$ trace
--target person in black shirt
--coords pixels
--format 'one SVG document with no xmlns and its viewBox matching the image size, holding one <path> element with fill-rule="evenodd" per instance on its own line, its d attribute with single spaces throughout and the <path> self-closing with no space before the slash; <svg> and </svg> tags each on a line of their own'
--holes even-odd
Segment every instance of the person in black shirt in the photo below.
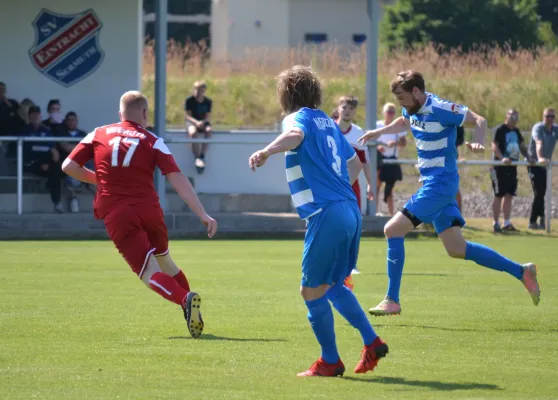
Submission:
<svg viewBox="0 0 558 400">
<path fill-rule="evenodd" d="M 212 101 L 204 95 L 207 87 L 204 81 L 197 81 L 194 85 L 194 91 L 193 95 L 188 97 L 185 102 L 185 115 L 187 131 L 191 138 L 196 138 L 203 137 L 207 139 L 211 138 L 212 128 L 210 119 L 212 108 Z M 195 159 L 195 165 L 199 173 L 202 173 L 205 167 L 205 157 L 208 148 L 208 144 L 193 144 L 192 149 Z"/>
<path fill-rule="evenodd" d="M 41 177 L 47 178 L 47 186 L 50 192 L 51 198 L 54 205 L 54 210 L 57 214 L 63 212 L 60 202 L 61 196 L 61 183 L 62 173 L 60 163 L 60 155 L 54 143 L 48 142 L 24 142 L 24 166 L 26 171 Z M 22 134 L 23 136 L 46 137 L 52 136 L 49 128 L 42 124 L 41 117 L 41 112 L 39 106 L 31 106 L 28 112 L 30 125 L 27 125 Z"/>
<path fill-rule="evenodd" d="M 494 220 L 493 229 L 495 233 L 503 231 L 517 231 L 510 221 L 512 205 L 512 198 L 516 195 L 518 182 L 517 175 L 517 167 L 508 165 L 514 161 L 518 161 L 521 153 L 530 161 L 522 134 L 517 126 L 519 115 L 516 110 L 511 109 L 507 111 L 505 122 L 496 128 L 494 137 L 491 148 L 494 153 L 494 160 L 501 160 L 505 166 L 495 166 L 491 168 L 491 174 L 492 185 L 494 192 L 494 198 L 492 207 Z M 504 225 L 500 228 L 499 219 L 501 209 L 503 209 L 504 217 Z"/>
<path fill-rule="evenodd" d="M 21 120 L 18 114 L 19 105 L 17 101 L 13 99 L 9 99 L 7 96 L 7 88 L 5 82 L 0 82 L 0 136 L 15 136 L 19 133 L 21 125 Z"/>
</svg>

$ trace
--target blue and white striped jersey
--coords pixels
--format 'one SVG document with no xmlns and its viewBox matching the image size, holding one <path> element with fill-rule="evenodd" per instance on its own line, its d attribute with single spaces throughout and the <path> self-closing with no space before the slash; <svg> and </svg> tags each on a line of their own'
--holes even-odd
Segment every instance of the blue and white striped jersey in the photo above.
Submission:
<svg viewBox="0 0 558 400">
<path fill-rule="evenodd" d="M 352 200 L 356 201 L 356 197 L 349 182 L 347 161 L 357 156 L 355 151 L 347 141 L 335 122 L 322 111 L 317 109 L 303 108 L 298 111 L 287 116 L 283 121 L 283 132 L 292 128 L 298 128 L 304 132 L 304 138 L 298 147 L 286 153 L 286 174 L 292 199 L 300 218 L 306 219 L 320 212 L 329 203 L 339 201 Z"/>
<path fill-rule="evenodd" d="M 454 182 L 458 184 L 457 154 L 456 141 L 457 127 L 462 126 L 469 108 L 439 98 L 431 93 L 427 93 L 427 101 L 416 114 L 409 115 L 403 107 L 403 117 L 409 120 L 412 133 L 415 139 L 418 156 L 418 165 L 421 176 L 420 181 L 427 183 L 439 183 L 446 185 Z"/>
</svg>

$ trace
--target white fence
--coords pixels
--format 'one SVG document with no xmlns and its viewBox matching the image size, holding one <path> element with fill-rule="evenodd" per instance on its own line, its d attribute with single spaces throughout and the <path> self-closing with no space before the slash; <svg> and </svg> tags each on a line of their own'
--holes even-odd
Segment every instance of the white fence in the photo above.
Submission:
<svg viewBox="0 0 558 400">
<path fill-rule="evenodd" d="M 262 147 L 270 142 L 270 136 L 275 136 L 279 132 L 245 131 L 227 132 L 230 138 L 194 139 L 194 140 L 184 137 L 174 137 L 168 134 L 165 140 L 169 145 L 176 144 L 207 143 L 214 145 L 249 146 L 243 150 L 249 152 Z M 23 212 L 23 171 L 24 167 L 23 152 L 23 142 L 78 142 L 80 138 L 60 137 L 19 137 L 14 136 L 0 138 L 0 142 L 17 142 L 17 212 L 20 216 Z M 274 175 L 280 174 L 280 179 L 276 176 L 270 180 L 268 176 L 259 173 L 259 177 L 253 175 L 248 177 L 249 172 L 246 158 L 243 153 L 241 159 L 245 168 L 238 171 L 232 169 L 229 171 L 226 167 L 217 169 L 216 174 L 226 174 L 232 171 L 237 175 L 246 174 L 245 176 L 226 176 L 225 180 L 234 186 L 244 179 L 257 179 L 255 182 L 258 187 L 272 181 L 274 186 L 281 185 L 280 192 L 289 191 L 284 176 L 284 168 L 279 157 L 274 161 L 276 165 L 271 168 Z M 549 165 L 535 164 L 530 164 L 524 161 L 517 161 L 510 165 L 521 166 L 535 165 L 547 168 L 547 190 L 545 200 L 545 208 L 546 228 L 547 232 L 551 232 L 552 176 L 552 167 L 557 166 L 558 162 L 553 162 Z M 458 161 L 458 165 L 473 166 L 489 166 L 504 165 L 501 161 L 483 160 L 469 160 L 465 161 Z M 370 166 L 372 170 L 372 185 L 375 200 L 377 198 L 376 189 L 376 183 L 377 151 L 370 151 Z M 416 165 L 417 160 L 402 159 L 396 160 L 386 159 L 382 162 L 389 164 Z M 376 200 L 368 201 L 366 209 L 368 215 L 376 215 Z M 164 202 L 166 190 L 160 178 L 157 187 L 162 203 Z M 256 138 L 251 135 L 235 138 L 235 134 L 248 134 L 254 134 L 259 133 L 268 136 Z M 368 147 L 374 148 L 381 143 L 371 142 Z M 170 134 L 176 132 L 170 130 Z M 227 192 L 226 190 L 219 193 Z"/>
</svg>

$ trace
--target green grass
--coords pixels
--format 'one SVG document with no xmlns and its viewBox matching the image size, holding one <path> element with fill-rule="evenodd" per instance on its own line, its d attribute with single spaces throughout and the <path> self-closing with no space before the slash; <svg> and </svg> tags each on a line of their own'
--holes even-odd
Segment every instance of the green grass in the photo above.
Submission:
<svg viewBox="0 0 558 400">
<path fill-rule="evenodd" d="M 179 309 L 150 292 L 136 279 L 109 242 L 2 242 L 0 366 L 0 398 L 107 399 L 123 398 L 148 399 L 192 398 L 203 399 L 310 399 L 342 397 L 348 399 L 544 399 L 555 398 L 558 392 L 556 348 L 558 341 L 558 302 L 553 288 L 558 284 L 558 271 L 554 267 L 556 238 L 521 235 L 495 237 L 474 227 L 465 233 L 522 262 L 534 255 L 540 267 L 543 295 L 540 306 L 535 308 L 520 283 L 509 276 L 445 257 L 440 244 L 434 238 L 407 241 L 407 262 L 402 289 L 403 313 L 400 317 L 372 319 L 377 331 L 390 345 L 390 353 L 375 372 L 362 376 L 352 373 L 361 349 L 359 334 L 335 314 L 339 350 L 348 370 L 344 379 L 298 379 L 295 374 L 309 366 L 319 354 L 298 291 L 301 241 L 176 241 L 171 244 L 172 253 L 203 298 L 206 329 L 200 340 L 190 339 Z M 363 274 L 355 277 L 356 293 L 365 308 L 375 305 L 382 297 L 386 288 L 384 240 L 364 239 L 359 264 Z"/>
</svg>

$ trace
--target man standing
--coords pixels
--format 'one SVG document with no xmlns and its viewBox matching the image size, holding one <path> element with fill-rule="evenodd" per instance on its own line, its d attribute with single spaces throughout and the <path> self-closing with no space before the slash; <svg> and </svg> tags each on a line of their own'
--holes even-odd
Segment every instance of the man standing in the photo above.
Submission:
<svg viewBox="0 0 558 400">
<path fill-rule="evenodd" d="M 263 166 L 269 157 L 278 153 L 285 153 L 286 173 L 289 188 L 299 216 L 308 222 L 302 262 L 302 275 L 300 292 L 308 309 L 308 319 L 322 350 L 321 357 L 307 370 L 297 376 L 342 376 L 345 368 L 337 349 L 331 305 L 361 334 L 364 347 L 354 373 L 365 373 L 374 369 L 378 363 L 388 352 L 388 346 L 378 337 L 354 294 L 342 283 L 357 263 L 362 219 L 351 185 L 357 178 L 362 166 L 355 152 L 332 119 L 319 108 L 321 104 L 321 86 L 318 79 L 308 67 L 296 66 L 280 73 L 277 90 L 282 112 L 287 115 L 283 121 L 283 133 L 263 149 L 256 152 L 249 158 L 249 165 L 252 170 Z"/>
<path fill-rule="evenodd" d="M 145 285 L 164 298 L 182 307 L 190 334 L 197 339 L 205 326 L 200 311 L 201 297 L 191 290 L 186 276 L 170 257 L 168 246 L 168 232 L 153 181 L 154 170 L 157 165 L 182 199 L 207 228 L 208 237 L 213 237 L 217 229 L 217 223 L 205 211 L 189 181 L 180 171 L 170 151 L 163 140 L 144 128 L 147 124 L 148 112 L 148 101 L 141 92 L 131 91 L 123 94 L 120 100 L 120 122 L 97 128 L 79 143 L 64 162 L 62 167 L 63 171 L 74 178 L 98 186 L 94 202 L 94 216 L 103 220 L 108 234 L 118 250 Z M 84 166 L 91 159 L 95 160 L 95 173 Z"/>
<path fill-rule="evenodd" d="M 496 128 L 494 138 L 491 145 L 494 156 L 494 160 L 501 160 L 504 166 L 495 166 L 491 168 L 490 173 L 494 195 L 492 207 L 494 221 L 493 226 L 493 232 L 498 233 L 503 231 L 510 232 L 518 231 L 511 222 L 511 214 L 513 197 L 516 196 L 518 183 L 517 172 L 517 167 L 509 165 L 513 162 L 519 160 L 521 154 L 529 158 L 523 137 L 517 125 L 519 118 L 518 112 L 513 109 L 509 109 L 506 115 L 505 122 Z M 501 209 L 503 209 L 504 219 L 504 223 L 503 227 L 500 226 L 499 219 Z"/>
<path fill-rule="evenodd" d="M 551 108 L 546 108 L 543 113 L 543 121 L 538 123 L 533 126 L 528 152 L 531 159 L 543 164 L 547 164 L 551 161 L 553 152 L 558 138 L 558 126 L 554 124 L 556 112 Z M 528 229 L 545 229 L 545 201 L 547 174 L 546 167 L 538 166 L 529 166 L 528 171 L 534 193 Z M 541 222 L 536 224 L 539 217 Z"/>
<path fill-rule="evenodd" d="M 198 138 L 202 137 L 206 139 L 211 138 L 212 128 L 210 121 L 210 117 L 212 109 L 212 100 L 205 96 L 207 86 L 205 82 L 201 81 L 197 81 L 194 85 L 194 90 L 193 95 L 188 97 L 185 102 L 185 115 L 187 130 L 190 138 Z M 205 165 L 205 157 L 208 147 L 208 143 L 198 144 L 192 144 L 192 149 L 195 159 L 195 165 L 199 174 L 204 171 Z"/>
</svg>

